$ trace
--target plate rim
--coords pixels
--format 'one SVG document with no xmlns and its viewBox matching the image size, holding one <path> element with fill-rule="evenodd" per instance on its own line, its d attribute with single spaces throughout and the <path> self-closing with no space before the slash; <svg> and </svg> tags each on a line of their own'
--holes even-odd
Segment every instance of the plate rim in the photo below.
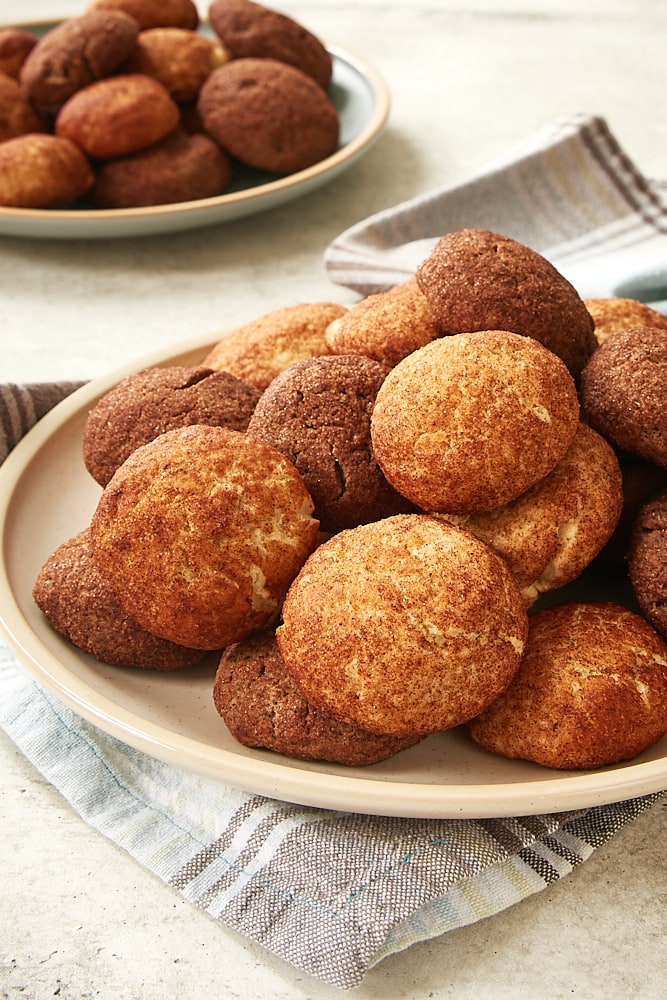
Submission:
<svg viewBox="0 0 667 1000">
<path fill-rule="evenodd" d="M 257 760 L 220 747 L 213 748 L 190 736 L 177 734 L 134 713 L 90 688 L 83 679 L 75 677 L 30 627 L 19 606 L 9 578 L 5 557 L 6 518 L 21 478 L 50 437 L 120 379 L 147 366 L 168 364 L 205 350 L 224 336 L 223 332 L 188 339 L 137 358 L 83 385 L 46 414 L 11 451 L 0 469 L 0 592 L 7 595 L 7 608 L 0 607 L 0 630 L 22 663 L 42 686 L 89 722 L 132 747 L 168 763 L 249 791 L 305 806 L 376 815 L 421 818 L 492 818 L 584 809 L 664 790 L 667 786 L 667 757 L 574 774 L 554 772 L 554 779 L 505 782 L 490 785 L 432 784 L 374 778 L 371 769 L 350 769 L 350 776 L 319 771 L 305 761 Z M 438 789 L 447 792 L 439 798 Z"/>
<path fill-rule="evenodd" d="M 169 221 L 176 222 L 189 217 L 199 220 L 210 212 L 220 213 L 223 217 L 211 219 L 212 223 L 224 221 L 224 210 L 254 205 L 261 209 L 260 201 L 289 195 L 297 189 L 327 178 L 334 179 L 337 173 L 350 164 L 378 138 L 388 120 L 391 107 L 391 96 L 387 83 L 377 68 L 358 53 L 328 42 L 325 47 L 333 59 L 353 69 L 366 82 L 372 96 L 372 113 L 356 136 L 329 156 L 305 169 L 255 186 L 212 197 L 162 205 L 118 209 L 22 208 L 0 205 L 0 235 L 34 235 L 37 239 L 36 226 L 54 230 L 63 226 L 88 230 L 108 224 L 116 229 L 123 225 L 162 222 L 168 227 Z M 61 23 L 57 18 L 4 24 L 0 27 L 43 28 Z M 26 234 L 18 234 L 14 228 L 22 222 L 26 223 Z M 83 231 L 80 238 L 90 238 L 90 233 Z"/>
</svg>

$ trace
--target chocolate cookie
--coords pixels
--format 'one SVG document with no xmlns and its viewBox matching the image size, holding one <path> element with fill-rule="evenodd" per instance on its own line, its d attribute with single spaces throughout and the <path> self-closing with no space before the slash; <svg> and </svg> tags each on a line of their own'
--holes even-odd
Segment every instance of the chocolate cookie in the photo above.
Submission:
<svg viewBox="0 0 667 1000">
<path fill-rule="evenodd" d="M 667 317 L 641 301 L 629 298 L 620 297 L 584 298 L 584 303 L 595 323 L 595 335 L 598 345 L 602 343 L 612 334 L 620 331 L 639 326 L 648 326 L 667 330 Z"/>
<path fill-rule="evenodd" d="M 300 359 L 328 354 L 329 350 L 325 339 L 325 333 L 330 323 L 345 312 L 345 307 L 331 302 L 300 303 L 275 310 L 233 329 L 214 346 L 203 360 L 204 365 L 217 370 L 225 370 L 263 390 L 281 372 Z"/>
<path fill-rule="evenodd" d="M 199 663 L 205 654 L 200 650 L 188 648 L 157 637 L 139 626 L 119 605 L 97 568 L 91 556 L 90 532 L 89 527 L 58 547 L 41 568 L 33 588 L 33 598 L 54 629 L 79 649 L 108 664 L 161 671 L 171 671 L 189 668 Z"/>
<path fill-rule="evenodd" d="M 633 589 L 641 610 L 651 623 L 663 636 L 667 638 L 667 489 L 663 491 L 640 507 L 633 528 L 628 555 L 628 569 Z"/>
<path fill-rule="evenodd" d="M 390 371 L 378 393 L 371 420 L 371 436 L 376 459 L 393 488 L 425 510 L 459 514 L 492 510 L 517 498 L 552 470 L 570 447 L 578 426 L 579 409 L 575 384 L 563 361 L 532 338 L 502 331 L 484 331 L 441 337 L 411 354 Z"/>
<path fill-rule="evenodd" d="M 197 105 L 204 128 L 228 153 L 245 165 L 280 175 L 288 175 L 307 168 L 333 154 L 338 147 L 339 121 L 337 110 L 320 86 L 299 69 L 273 59 L 242 58 L 231 60 L 214 71 L 202 86 Z"/>
<path fill-rule="evenodd" d="M 597 346 L 593 320 L 576 290 L 543 256 L 519 242 L 487 230 L 467 229 L 443 236 L 430 254 L 417 270 L 417 280 L 444 332 L 451 333 L 494 329 L 503 330 L 535 338 L 564 361 L 576 378 Z"/>
<path fill-rule="evenodd" d="M 249 422 L 248 433 L 272 446 L 289 458 L 301 474 L 315 504 L 314 512 L 324 531 L 337 531 L 415 508 L 390 486 L 374 458 L 370 435 L 370 417 L 378 390 L 388 369 L 369 358 L 348 355 L 319 357 L 299 361 L 276 377 L 262 395 Z"/>
<path fill-rule="evenodd" d="M 287 756 L 308 760 L 323 760 L 351 766 L 367 766 L 389 758 L 418 742 L 418 737 L 400 738 L 375 734 L 337 720 L 308 702 L 285 667 L 273 632 L 266 632 L 229 647 L 222 653 L 214 684 L 213 696 L 216 709 L 237 741 L 247 746 L 265 748 Z"/>
<path fill-rule="evenodd" d="M 118 469 L 101 495 L 91 522 L 94 560 L 123 609 L 146 629 L 171 641 L 202 649 L 219 649 L 271 624 L 279 611 L 285 592 L 315 544 L 319 524 L 312 516 L 312 501 L 296 469 L 274 449 L 244 434 L 218 427 L 195 425 L 166 432 L 132 453 Z"/>
<path fill-rule="evenodd" d="M 566 603 L 537 612 L 530 617 L 530 631 L 522 664 L 507 690 L 470 724 L 471 737 L 484 748 L 506 757 L 526 759 L 550 768 L 567 769 L 596 768 L 632 759 L 659 740 L 667 731 L 667 645 L 644 619 L 617 604 L 593 603 Z"/>
<path fill-rule="evenodd" d="M 218 426 L 241 432 L 245 431 L 260 394 L 257 389 L 225 372 L 214 372 L 206 368 L 172 366 L 147 369 L 127 377 L 103 396 L 88 413 L 83 434 L 83 458 L 88 471 L 100 485 L 105 486 L 118 468 L 136 449 L 169 430 L 195 424 Z"/>
<path fill-rule="evenodd" d="M 233 58 L 254 57 L 271 59 L 292 65 L 311 77 L 325 90 L 329 86 L 332 76 L 332 58 L 320 40 L 302 25 L 285 14 L 248 0 L 213 0 L 209 7 L 209 19 L 213 28 Z"/>
<path fill-rule="evenodd" d="M 599 347 L 582 373 L 580 391 L 582 418 L 617 446 L 667 469 L 667 330 L 650 327 L 635 327 L 613 334 Z"/>
<path fill-rule="evenodd" d="M 427 515 L 405 513 L 341 532 L 317 547 L 288 591 L 283 608 L 283 623 L 275 632 L 285 665 L 309 701 L 336 718 L 370 731 L 404 738 L 454 727 L 474 717 L 506 688 L 518 667 L 527 634 L 527 614 L 521 594 L 507 565 L 490 548 L 466 532 Z"/>
</svg>

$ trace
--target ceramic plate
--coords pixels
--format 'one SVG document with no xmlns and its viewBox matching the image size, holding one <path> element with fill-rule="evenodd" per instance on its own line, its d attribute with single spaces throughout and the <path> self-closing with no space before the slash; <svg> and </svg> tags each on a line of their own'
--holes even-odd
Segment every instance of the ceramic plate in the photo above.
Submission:
<svg viewBox="0 0 667 1000">
<path fill-rule="evenodd" d="M 191 671 L 167 675 L 110 667 L 80 653 L 52 630 L 31 599 L 32 585 L 41 566 L 58 545 L 88 525 L 101 491 L 84 469 L 81 454 L 82 429 L 91 404 L 117 381 L 134 370 L 157 364 L 196 364 L 211 346 L 210 336 L 128 366 L 77 391 L 42 419 L 12 452 L 0 470 L 0 619 L 11 646 L 34 676 L 56 696 L 100 729 L 155 757 L 253 792 L 306 805 L 385 815 L 431 817 L 481 817 L 531 814 L 589 807 L 667 788 L 667 737 L 632 762 L 591 772 L 556 772 L 532 764 L 495 757 L 473 744 L 462 729 L 435 735 L 389 761 L 361 769 L 292 760 L 272 753 L 244 748 L 233 739 L 213 707 L 211 692 L 216 657 Z"/>
<path fill-rule="evenodd" d="M 387 87 L 377 71 L 357 56 L 338 48 L 329 47 L 333 62 L 333 76 L 330 95 L 339 113 L 341 130 L 339 150 L 311 167 L 288 176 L 278 177 L 244 168 L 237 169 L 232 186 L 222 196 L 165 206 L 117 210 L 69 209 L 31 210 L 0 207 L 0 235 L 61 239 L 100 239 L 149 235 L 191 229 L 229 221 L 273 208 L 306 194 L 334 179 L 365 153 L 383 129 L 388 116 L 390 103 Z M 43 33 L 56 22 L 21 25 L 36 33 Z M 202 25 L 202 33 L 210 30 Z"/>
</svg>

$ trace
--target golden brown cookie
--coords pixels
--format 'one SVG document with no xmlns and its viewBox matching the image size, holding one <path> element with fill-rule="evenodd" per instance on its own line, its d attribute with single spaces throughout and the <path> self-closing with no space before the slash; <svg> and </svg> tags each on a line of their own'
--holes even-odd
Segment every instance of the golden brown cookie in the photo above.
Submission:
<svg viewBox="0 0 667 1000">
<path fill-rule="evenodd" d="M 468 533 L 427 515 L 406 513 L 338 533 L 315 550 L 288 591 L 283 608 L 283 623 L 275 633 L 286 666 L 309 701 L 339 719 L 376 733 L 398 736 L 421 735 L 459 725 L 482 711 L 509 683 L 519 665 L 527 633 L 527 615 L 521 594 L 506 564 L 491 549 Z"/>
<path fill-rule="evenodd" d="M 628 568 L 633 590 L 642 612 L 660 633 L 667 638 L 667 490 L 664 490 L 641 506 L 634 523 L 628 554 Z"/>
<path fill-rule="evenodd" d="M 89 527 L 58 547 L 41 568 L 33 588 L 33 597 L 53 628 L 79 649 L 108 664 L 161 671 L 171 671 L 189 668 L 199 663 L 204 655 L 202 650 L 188 648 L 157 637 L 139 626 L 119 605 L 101 576 L 91 556 L 90 532 Z"/>
<path fill-rule="evenodd" d="M 330 323 L 345 312 L 345 307 L 331 302 L 300 303 L 274 310 L 232 330 L 213 347 L 203 360 L 202 364 L 216 370 L 225 370 L 263 390 L 282 371 L 300 359 L 329 354 L 324 332 Z"/>
<path fill-rule="evenodd" d="M 5 73 L 15 79 L 19 78 L 21 69 L 25 60 L 37 43 L 38 37 L 29 30 L 15 27 L 0 28 L 0 71 Z"/>
<path fill-rule="evenodd" d="M 92 186 L 94 179 L 92 168 L 87 158 L 75 144 L 66 139 L 47 134 L 29 133 L 0 143 L 0 205 L 22 208 L 49 208 L 63 205 L 85 194 Z"/>
<path fill-rule="evenodd" d="M 667 317 L 641 301 L 629 298 L 620 297 L 584 298 L 584 302 L 595 323 L 594 333 L 598 344 L 603 343 L 611 334 L 630 328 L 640 326 L 649 326 L 667 329 Z"/>
<path fill-rule="evenodd" d="M 214 30 L 234 58 L 252 57 L 273 59 L 292 65 L 311 77 L 325 90 L 329 86 L 332 76 L 332 58 L 321 41 L 301 24 L 285 14 L 249 0 L 213 0 L 209 7 L 208 16 Z"/>
<path fill-rule="evenodd" d="M 618 524 L 612 536 L 598 557 L 599 564 L 606 566 L 624 566 L 628 553 L 632 533 L 640 508 L 657 494 L 667 488 L 667 469 L 661 468 L 639 457 L 617 449 L 616 452 L 622 474 L 623 492 L 623 505 Z"/>
<path fill-rule="evenodd" d="M 390 371 L 378 393 L 371 421 L 372 442 L 377 461 L 393 488 L 425 510 L 459 514 L 491 510 L 515 499 L 550 472 L 568 450 L 577 429 L 579 409 L 575 384 L 563 361 L 532 338 L 503 331 L 484 331 L 441 337 L 411 354 Z"/>
<path fill-rule="evenodd" d="M 390 486 L 375 460 L 370 440 L 370 417 L 378 390 L 388 369 L 372 359 L 360 356 L 331 356 L 300 360 L 277 376 L 261 396 L 248 425 L 248 433 L 274 447 L 288 458 L 300 472 L 315 504 L 314 512 L 324 531 L 336 531 L 397 513 L 410 511 L 414 508 Z"/>
<path fill-rule="evenodd" d="M 319 524 L 312 516 L 313 504 L 297 471 L 282 455 L 255 439 L 224 428 L 196 425 L 166 432 L 132 453 L 105 487 L 91 522 L 94 559 L 101 573 L 125 611 L 148 630 L 172 641 L 202 649 L 220 649 L 271 623 L 278 612 L 285 592 L 315 543 Z"/>
<path fill-rule="evenodd" d="M 326 332 L 326 343 L 333 354 L 354 354 L 368 356 L 392 368 L 409 354 L 440 336 L 441 330 L 434 318 L 427 301 L 414 277 L 386 291 L 368 296 L 350 307 L 347 312 L 331 323 Z"/>
<path fill-rule="evenodd" d="M 116 70 L 130 54 L 137 40 L 139 27 L 135 20 L 119 10 L 89 10 L 80 16 L 67 19 L 50 29 L 30 52 L 21 69 L 20 78 L 27 95 L 34 107 L 41 112 L 54 115 L 73 94 L 97 80 L 107 76 Z"/>
<path fill-rule="evenodd" d="M 180 121 L 180 110 L 165 88 L 156 80 L 141 74 L 124 74 L 97 81 L 78 91 L 61 107 L 55 122 L 56 135 L 71 139 L 91 158 L 104 160 L 126 155 L 151 146 L 176 128 Z"/>
<path fill-rule="evenodd" d="M 228 156 L 207 136 L 200 134 L 189 134 L 178 128 L 161 140 L 146 148 L 124 156 L 105 161 L 97 165 L 95 183 L 91 193 L 91 201 L 97 208 L 114 209 L 178 203 L 219 196 L 229 187 L 232 177 L 232 165 Z"/>
<path fill-rule="evenodd" d="M 234 738 L 246 746 L 265 748 L 287 756 L 308 760 L 323 760 L 351 766 L 367 766 L 389 758 L 419 741 L 418 737 L 401 738 L 375 734 L 337 720 L 309 703 L 285 667 L 273 631 L 267 631 L 233 645 L 223 651 L 216 675 L 213 694 L 215 706 Z"/>
<path fill-rule="evenodd" d="M 577 578 L 608 542 L 618 522 L 623 504 L 622 474 L 614 451 L 603 437 L 581 422 L 571 445 L 552 472 L 515 500 L 488 513 L 453 516 L 447 518 L 490 545 L 510 566 L 529 608 L 543 594 L 559 588 Z"/>
<path fill-rule="evenodd" d="M 133 451 L 169 430 L 195 424 L 219 426 L 244 433 L 260 394 L 257 389 L 225 372 L 214 372 L 209 369 L 178 366 L 148 368 L 127 377 L 102 396 L 88 414 L 83 433 L 83 461 L 92 476 L 100 485 L 105 486 L 118 468 Z"/>
<path fill-rule="evenodd" d="M 508 689 L 470 724 L 471 737 L 484 748 L 506 757 L 526 759 L 550 768 L 567 769 L 596 768 L 632 759 L 659 740 L 667 731 L 667 646 L 644 619 L 617 604 L 595 603 L 566 603 L 531 614 L 529 635 L 523 662 Z"/>
<path fill-rule="evenodd" d="M 248 58 L 231 60 L 214 71 L 202 85 L 197 104 L 198 110 L 205 129 L 227 152 L 245 165 L 280 175 L 287 175 L 306 169 L 333 154 L 337 148 L 339 136 L 339 118 L 335 107 L 321 87 L 301 70 L 273 59 Z"/>
<path fill-rule="evenodd" d="M 635 327 L 613 334 L 598 348 L 581 375 L 580 394 L 582 418 L 618 447 L 667 469 L 667 330 L 650 327 Z"/>
<path fill-rule="evenodd" d="M 123 73 L 142 73 L 157 79 L 168 91 L 178 104 L 196 100 L 201 86 L 213 70 L 228 60 L 228 53 L 218 41 L 193 31 L 172 27 L 146 29 L 140 33 L 135 47 L 123 66 Z"/>
<path fill-rule="evenodd" d="M 417 271 L 418 282 L 444 332 L 451 333 L 493 329 L 505 330 L 535 338 L 563 360 L 572 374 L 577 377 L 597 345 L 593 331 L 593 321 L 577 291 L 543 256 L 517 241 L 487 230 L 467 229 L 444 235 Z"/>
<path fill-rule="evenodd" d="M 39 116 L 26 97 L 18 81 L 5 73 L 0 72 L 0 143 L 12 138 L 30 133 L 40 133 L 46 131 L 46 124 L 43 118 Z"/>
<path fill-rule="evenodd" d="M 137 22 L 142 30 L 157 27 L 179 27 L 191 30 L 197 28 L 199 21 L 199 16 L 197 8 L 193 0 L 93 0 L 89 5 L 92 10 L 120 10 L 132 16 Z"/>
</svg>

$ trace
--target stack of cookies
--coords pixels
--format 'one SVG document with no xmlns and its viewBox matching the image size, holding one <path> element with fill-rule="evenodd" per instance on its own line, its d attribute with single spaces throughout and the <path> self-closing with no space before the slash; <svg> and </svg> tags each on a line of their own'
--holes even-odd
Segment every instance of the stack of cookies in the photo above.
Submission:
<svg viewBox="0 0 667 1000">
<path fill-rule="evenodd" d="M 86 422 L 83 460 L 103 491 L 89 526 L 44 564 L 34 597 L 55 628 L 99 659 L 132 667 L 185 670 L 209 651 L 220 651 L 211 690 L 216 709 L 239 742 L 302 758 L 366 766 L 404 751 L 427 736 L 461 726 L 487 751 L 561 769 L 594 768 L 633 758 L 667 733 L 667 528 L 666 319 L 648 308 L 616 298 L 587 304 L 545 258 L 512 239 L 478 228 L 445 235 L 408 282 L 346 308 L 327 302 L 298 304 L 258 318 L 219 338 L 196 369 L 152 369 L 127 378 L 95 405 Z M 559 599 L 561 590 L 594 565 L 620 564 L 634 590 L 634 602 Z M 131 633 L 136 637 L 113 650 L 113 630 Z M 105 592 L 104 614 L 92 609 Z"/>
</svg>

